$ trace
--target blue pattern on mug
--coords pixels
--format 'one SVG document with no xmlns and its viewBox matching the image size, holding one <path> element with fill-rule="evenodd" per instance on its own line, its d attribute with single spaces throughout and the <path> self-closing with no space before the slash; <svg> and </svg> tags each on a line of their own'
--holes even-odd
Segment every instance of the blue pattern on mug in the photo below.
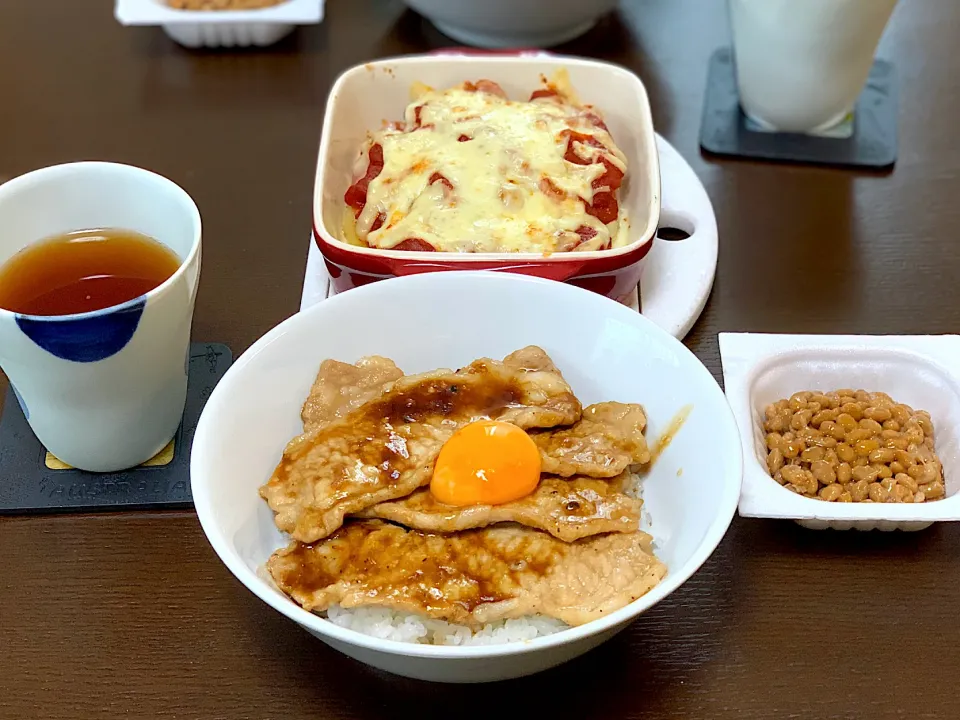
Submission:
<svg viewBox="0 0 960 720">
<path fill-rule="evenodd" d="M 110 357 L 121 351 L 129 342 L 136 331 L 146 303 L 146 297 L 141 297 L 122 306 L 82 317 L 68 319 L 55 317 L 43 317 L 16 315 L 16 322 L 22 332 L 40 347 L 55 356 L 64 360 L 83 363 L 96 362 Z"/>
<path fill-rule="evenodd" d="M 29 420 L 30 416 L 29 411 L 25 402 L 23 398 L 15 386 L 11 382 L 11 388 L 15 397 L 19 404 L 25 418 Z"/>
</svg>

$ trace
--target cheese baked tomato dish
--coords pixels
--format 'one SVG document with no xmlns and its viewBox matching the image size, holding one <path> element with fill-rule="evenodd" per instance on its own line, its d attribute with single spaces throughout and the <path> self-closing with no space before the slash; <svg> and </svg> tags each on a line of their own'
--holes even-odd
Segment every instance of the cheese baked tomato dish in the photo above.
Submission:
<svg viewBox="0 0 960 720">
<path fill-rule="evenodd" d="M 544 253 L 609 249 L 625 245 L 627 221 L 619 206 L 618 191 L 627 173 L 626 159 L 595 108 L 578 102 L 563 73 L 533 92 L 527 101 L 510 100 L 500 85 L 484 79 L 441 91 L 419 86 L 402 122 L 387 123 L 382 130 L 370 133 L 359 155 L 353 183 L 346 192 L 345 238 L 348 242 L 373 248 L 416 251 Z"/>
</svg>

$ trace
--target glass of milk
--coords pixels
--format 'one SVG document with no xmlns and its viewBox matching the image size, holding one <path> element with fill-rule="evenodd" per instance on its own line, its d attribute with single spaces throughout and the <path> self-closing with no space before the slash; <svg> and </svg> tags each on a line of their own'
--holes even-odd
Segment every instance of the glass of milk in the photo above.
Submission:
<svg viewBox="0 0 960 720">
<path fill-rule="evenodd" d="M 745 114 L 763 129 L 785 132 L 821 134 L 842 123 L 849 116 L 867 80 L 878 43 L 898 0 L 729 0 L 740 102 Z"/>
</svg>

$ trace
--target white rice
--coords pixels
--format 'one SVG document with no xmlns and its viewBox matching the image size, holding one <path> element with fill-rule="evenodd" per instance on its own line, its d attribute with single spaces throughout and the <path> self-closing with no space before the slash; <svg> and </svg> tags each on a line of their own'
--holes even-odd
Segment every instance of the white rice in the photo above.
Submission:
<svg viewBox="0 0 960 720">
<path fill-rule="evenodd" d="M 412 643 L 454 646 L 489 645 L 528 641 L 567 629 L 568 625 L 556 619 L 535 615 L 489 623 L 476 632 L 466 626 L 428 618 L 420 614 L 375 607 L 343 608 L 337 603 L 319 615 L 338 626 L 381 639 Z M 641 478 L 634 473 L 634 483 L 624 490 L 627 494 L 642 500 Z M 641 526 L 647 526 L 650 520 L 644 504 L 642 511 Z M 269 579 L 269 574 L 264 570 L 263 574 Z"/>
<path fill-rule="evenodd" d="M 382 608 L 368 607 L 345 609 L 337 605 L 332 605 L 325 615 L 328 620 L 339 626 L 381 639 L 423 644 L 463 646 L 472 645 L 489 645 L 527 641 L 566 629 L 567 625 L 557 620 L 536 615 L 515 619 L 503 620 L 488 624 L 476 632 L 465 626 L 427 618 L 421 615 Z"/>
</svg>

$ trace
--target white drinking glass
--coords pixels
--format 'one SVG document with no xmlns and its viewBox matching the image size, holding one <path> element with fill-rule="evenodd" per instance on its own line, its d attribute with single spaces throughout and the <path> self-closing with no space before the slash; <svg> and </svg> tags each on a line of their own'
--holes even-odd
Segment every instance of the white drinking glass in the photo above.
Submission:
<svg viewBox="0 0 960 720">
<path fill-rule="evenodd" d="M 164 177 L 136 167 L 102 162 L 79 162 L 40 169 L 0 185 L 0 265 L 31 243 L 52 236 L 83 229 L 114 228 L 136 231 L 157 240 L 178 255 L 181 264 L 172 277 L 148 293 L 126 303 L 101 310 L 65 316 L 29 316 L 0 309 L 0 367 L 7 374 L 32 429 L 47 450 L 66 463 L 82 470 L 105 472 L 133 467 L 151 458 L 171 441 L 181 420 L 186 397 L 190 333 L 201 262 L 201 221 L 196 205 L 185 191 Z"/>
<path fill-rule="evenodd" d="M 740 103 L 746 115 L 764 128 L 783 132 L 818 133 L 837 125 L 852 111 L 869 75 L 877 45 L 898 0 L 729 0 Z"/>
</svg>

